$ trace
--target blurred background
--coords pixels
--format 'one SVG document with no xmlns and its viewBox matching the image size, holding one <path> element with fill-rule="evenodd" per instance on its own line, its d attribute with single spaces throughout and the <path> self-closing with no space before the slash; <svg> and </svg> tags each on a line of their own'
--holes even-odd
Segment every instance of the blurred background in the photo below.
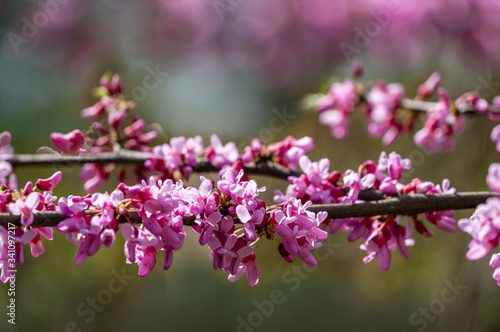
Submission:
<svg viewBox="0 0 500 332">
<path fill-rule="evenodd" d="M 326 156 L 332 161 L 331 170 L 355 169 L 365 159 L 377 160 L 381 151 L 394 151 L 412 159 L 414 167 L 403 181 L 415 177 L 440 183 L 446 176 L 459 191 L 487 190 L 485 179 L 489 163 L 500 159 L 489 137 L 493 122 L 478 118 L 467 119 L 466 132 L 457 138 L 456 150 L 431 156 L 415 146 L 410 137 L 404 137 L 393 146 L 385 147 L 365 133 L 362 116 L 354 116 L 350 136 L 340 141 L 332 139 L 327 128 L 318 124 L 317 114 L 301 112 L 301 100 L 305 94 L 317 92 L 327 79 L 349 77 L 351 61 L 357 57 L 365 62 L 365 79 L 404 83 L 407 96 L 414 97 L 417 86 L 436 70 L 443 74 L 443 85 L 455 98 L 467 91 L 475 91 L 488 100 L 500 93 L 500 2 L 493 0 L 426 0 L 418 1 L 346 0 L 337 1 L 321 0 L 198 0 L 100 1 L 62 0 L 18 1 L 0 0 L 0 131 L 11 131 L 16 153 L 34 153 L 39 146 L 50 145 L 49 133 L 88 128 L 89 123 L 79 117 L 80 110 L 96 102 L 90 92 L 107 69 L 121 74 L 125 93 L 136 101 L 139 114 L 163 127 L 167 137 L 201 135 L 207 145 L 211 133 L 217 133 L 224 143 L 232 139 L 241 147 L 257 136 L 267 143 L 283 139 L 286 135 L 314 137 L 316 148 L 308 154 L 314 161 Z M 25 249 L 25 264 L 20 266 L 16 286 L 16 326 L 8 324 L 4 313 L 0 323 L 0 331 L 129 331 L 150 330 L 264 331 L 313 329 L 347 331 L 499 331 L 500 290 L 491 276 L 488 258 L 471 263 L 464 258 L 470 236 L 460 231 L 452 235 L 433 229 L 435 236 L 431 240 L 417 234 L 408 261 L 395 251 L 390 271 L 382 272 L 375 261 L 364 266 L 359 242 L 347 243 L 345 232 L 331 236 L 330 250 L 317 253 L 321 258 L 318 268 L 304 270 L 301 261 L 291 265 L 281 259 L 273 242 L 264 240 L 256 247 L 261 281 L 251 289 L 244 278 L 229 284 L 223 271 L 213 271 L 208 248 L 198 246 L 196 233 L 189 231 L 183 250 L 175 253 L 173 267 L 165 273 L 159 264 L 147 278 L 137 277 L 137 265 L 126 266 L 121 235 L 111 249 L 104 248 L 78 266 L 73 261 L 77 248 L 57 233 L 53 241 L 44 241 L 46 253 L 34 260 Z M 47 167 L 17 169 L 20 183 L 51 175 L 56 170 L 63 170 L 63 178 L 54 195 L 84 194 L 77 169 Z M 284 190 L 286 182 L 265 178 L 256 179 L 268 188 L 264 198 L 271 203 L 274 189 Z M 4 308 L 8 300 L 7 285 L 0 286 L 0 306 Z M 471 210 L 456 212 L 457 219 L 470 216 Z M 270 125 L 279 117 L 280 129 Z"/>
</svg>

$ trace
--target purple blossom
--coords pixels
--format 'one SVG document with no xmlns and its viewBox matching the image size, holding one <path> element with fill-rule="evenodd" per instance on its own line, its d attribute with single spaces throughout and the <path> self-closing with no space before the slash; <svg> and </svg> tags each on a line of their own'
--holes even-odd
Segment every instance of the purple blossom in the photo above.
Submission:
<svg viewBox="0 0 500 332">
<path fill-rule="evenodd" d="M 490 136 L 491 140 L 496 144 L 496 149 L 499 153 L 500 151 L 500 125 L 496 125 L 492 130 Z"/>
<path fill-rule="evenodd" d="M 211 145 L 207 149 L 206 155 L 212 165 L 219 168 L 234 163 L 238 159 L 239 155 L 235 142 L 230 142 L 223 146 L 221 142 L 217 135 L 213 134 L 210 139 Z"/>
<path fill-rule="evenodd" d="M 428 79 L 418 87 L 418 95 L 422 97 L 423 98 L 427 98 L 433 95 L 441 83 L 441 75 L 437 72 L 435 72 L 430 75 Z"/>
<path fill-rule="evenodd" d="M 80 177 L 84 182 L 84 190 L 87 192 L 92 192 L 98 189 L 105 181 L 109 175 L 104 169 L 103 165 L 91 163 L 85 163 L 80 172 Z"/>
<path fill-rule="evenodd" d="M 347 197 L 351 203 L 355 203 L 357 201 L 360 190 L 365 190 L 371 188 L 374 184 L 376 179 L 374 174 L 368 173 L 361 179 L 359 174 L 349 169 L 345 173 L 343 179 L 344 184 L 349 187 L 349 191 Z"/>
<path fill-rule="evenodd" d="M 285 260 L 289 262 L 293 262 L 291 255 L 296 255 L 307 264 L 316 267 L 317 263 L 310 250 L 323 246 L 319 241 L 327 239 L 327 233 L 318 227 L 327 218 L 327 213 L 323 211 L 315 214 L 305 209 L 312 204 L 309 202 L 303 205 L 299 200 L 292 198 L 283 205 L 282 210 L 274 210 L 271 215 L 270 220 L 277 234 L 281 236 L 283 245 L 278 248 L 280 253 Z"/>
<path fill-rule="evenodd" d="M 495 270 L 493 274 L 493 278 L 497 281 L 498 286 L 500 286 L 500 253 L 499 253 L 492 255 L 489 265 L 495 269 Z"/>
<path fill-rule="evenodd" d="M 22 228 L 16 228 L 14 231 L 14 250 L 12 250 L 12 243 L 9 243 L 9 239 L 12 239 L 12 234 L 9 238 L 9 231 L 4 227 L 0 225 L 0 270 L 1 268 L 0 280 L 3 284 L 10 280 L 12 273 L 7 271 L 16 270 L 15 265 L 20 265 L 24 263 L 23 244 L 26 244 L 33 240 L 38 234 L 35 229 L 26 230 Z M 14 277 L 15 279 L 15 272 Z"/>
<path fill-rule="evenodd" d="M 360 249 L 367 251 L 368 255 L 362 260 L 366 264 L 376 257 L 378 260 L 380 268 L 384 271 L 389 269 L 391 262 L 391 250 L 399 249 L 404 258 L 409 258 L 409 252 L 407 246 L 414 246 L 414 241 L 411 237 L 412 235 L 411 224 L 407 224 L 406 228 L 400 225 L 399 216 L 393 217 L 389 216 L 388 219 L 383 220 L 375 219 L 371 224 L 371 228 L 368 232 L 364 232 L 362 237 L 366 239 L 365 243 L 361 245 Z"/>
<path fill-rule="evenodd" d="M 292 170 L 297 170 L 295 165 L 299 163 L 300 159 L 307 152 L 313 149 L 314 145 L 314 141 L 310 137 L 306 136 L 296 140 L 293 136 L 288 136 L 282 141 L 270 144 L 267 148 L 266 151 L 272 152 L 274 156 L 274 160 L 281 165 Z"/>
<path fill-rule="evenodd" d="M 496 193 L 500 193 L 500 164 L 498 163 L 492 163 L 489 167 L 488 175 L 487 176 L 486 181 L 491 190 L 495 191 Z"/>
<path fill-rule="evenodd" d="M 414 142 L 419 146 L 426 146 L 430 152 L 436 152 L 442 150 L 451 150 L 454 146 L 454 140 L 453 135 L 456 133 L 461 133 L 464 129 L 464 123 L 462 115 L 450 112 L 450 108 L 453 104 L 448 94 L 444 89 L 440 88 L 439 90 L 440 98 L 436 105 L 427 112 L 427 118 L 425 122 L 424 127 L 414 134 Z"/>
<path fill-rule="evenodd" d="M 12 168 L 11 164 L 3 160 L 7 157 L 9 157 L 13 154 L 13 150 L 10 145 L 11 141 L 11 134 L 5 130 L 4 132 L 0 133 L 0 185 L 5 184 L 5 178 L 12 172 Z"/>
<path fill-rule="evenodd" d="M 51 133 L 50 137 L 54 146 L 58 149 L 65 155 L 75 155 L 79 153 L 83 145 L 84 141 L 84 135 L 80 130 L 76 129 L 67 134 L 57 133 Z"/>
<path fill-rule="evenodd" d="M 21 225 L 26 227 L 32 224 L 34 218 L 33 213 L 37 207 L 40 202 L 40 194 L 36 192 L 32 192 L 26 197 L 20 198 L 16 200 L 8 205 L 9 212 L 15 215 L 21 215 Z"/>
<path fill-rule="evenodd" d="M 40 179 L 36 182 L 35 186 L 39 189 L 44 192 L 53 190 L 56 187 L 60 181 L 62 177 L 62 173 L 61 171 L 57 171 L 50 177 L 46 179 Z"/>
<path fill-rule="evenodd" d="M 384 145 L 390 145 L 396 140 L 402 130 L 402 126 L 397 124 L 395 118 L 394 113 L 399 106 L 404 95 L 404 89 L 402 85 L 394 83 L 395 84 L 377 84 L 371 89 L 367 96 L 368 110 L 367 114 L 368 118 L 367 131 L 373 137 L 378 138 L 383 136 L 382 140 Z"/>
<path fill-rule="evenodd" d="M 332 136 L 338 139 L 342 138 L 349 132 L 349 116 L 354 110 L 358 97 L 355 86 L 352 80 L 347 79 L 342 82 L 333 83 L 330 89 L 329 93 L 319 98 L 316 103 L 316 107 L 320 113 L 319 118 L 320 123 L 330 127 Z"/>
<path fill-rule="evenodd" d="M 174 137 L 170 139 L 170 144 L 165 143 L 165 144 L 154 147 L 153 152 L 156 156 L 149 161 L 150 165 L 155 165 L 151 163 L 160 161 L 167 170 L 171 172 L 179 168 L 184 175 L 189 177 L 192 173 L 192 167 L 197 165 L 197 155 L 203 150 L 203 141 L 201 137 L 197 136 L 193 138 L 186 138 L 181 136 L 179 137 Z"/>
<path fill-rule="evenodd" d="M 459 220 L 458 224 L 460 229 L 470 234 L 473 238 L 469 244 L 469 250 L 465 256 L 470 260 L 476 260 L 484 257 L 490 253 L 499 243 L 500 231 L 500 198 L 496 197 L 492 197 L 487 199 L 485 204 L 480 204 L 470 218 Z"/>
</svg>

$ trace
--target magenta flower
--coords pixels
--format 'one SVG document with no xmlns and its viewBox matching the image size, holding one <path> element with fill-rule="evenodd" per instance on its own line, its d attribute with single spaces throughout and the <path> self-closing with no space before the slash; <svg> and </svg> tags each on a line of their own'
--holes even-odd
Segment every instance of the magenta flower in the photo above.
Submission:
<svg viewBox="0 0 500 332">
<path fill-rule="evenodd" d="M 13 150 L 10 145 L 11 141 L 11 134 L 5 130 L 4 132 L 0 133 L 0 185 L 5 183 L 4 177 L 5 179 L 12 171 L 12 167 L 10 163 L 4 161 L 4 158 L 11 156 L 13 154 Z"/>
<path fill-rule="evenodd" d="M 317 227 L 326 219 L 327 213 L 322 211 L 316 214 L 306 210 L 311 205 L 310 201 L 303 205 L 299 200 L 292 198 L 284 204 L 282 210 L 274 210 L 269 220 L 274 227 L 276 233 L 282 237 L 282 246 L 277 247 L 280 254 L 287 262 L 293 262 L 291 255 L 296 255 L 307 264 L 311 266 L 316 266 L 317 262 L 310 250 L 323 246 L 319 241 L 327 239 L 327 233 Z"/>
<path fill-rule="evenodd" d="M 367 102 L 369 107 L 367 111 L 368 122 L 367 127 L 368 133 L 373 137 L 378 138 L 383 136 L 382 141 L 384 145 L 391 145 L 398 137 L 403 128 L 401 124 L 397 124 L 394 113 L 399 106 L 404 95 L 404 89 L 402 85 L 394 83 L 395 84 L 377 84 L 371 89 L 367 96 Z"/>
<path fill-rule="evenodd" d="M 104 166 L 100 164 L 86 163 L 82 168 L 80 172 L 80 177 L 84 182 L 84 190 L 87 192 L 92 192 L 98 189 L 105 181 L 108 178 L 109 174 L 104 170 Z"/>
<path fill-rule="evenodd" d="M 500 151 L 500 125 L 496 125 L 492 130 L 490 136 L 491 140 L 496 144 L 496 149 L 499 153 Z"/>
<path fill-rule="evenodd" d="M 423 98 L 427 98 L 433 95 L 441 83 L 441 75 L 437 72 L 433 72 L 427 80 L 418 87 L 418 95 L 422 97 Z"/>
<path fill-rule="evenodd" d="M 500 164 L 496 163 L 492 163 L 489 167 L 488 175 L 487 176 L 486 181 L 488 185 L 491 189 L 497 193 L 500 193 Z"/>
<path fill-rule="evenodd" d="M 470 260 L 476 260 L 484 257 L 490 253 L 493 249 L 499 245 L 500 239 L 500 198 L 496 197 L 488 198 L 485 204 L 480 204 L 470 218 L 459 220 L 458 224 L 460 229 L 470 234 L 473 238 L 469 244 L 469 250 L 465 256 Z"/>
<path fill-rule="evenodd" d="M 99 101 L 92 106 L 86 108 L 81 111 L 81 117 L 87 119 L 96 118 L 104 114 L 105 110 L 103 104 Z"/>
<path fill-rule="evenodd" d="M 62 173 L 61 171 L 57 171 L 50 177 L 46 179 L 40 179 L 36 182 L 35 186 L 39 189 L 44 192 L 53 190 L 56 187 L 60 181 L 62 177 Z"/>
<path fill-rule="evenodd" d="M 349 169 L 345 173 L 343 179 L 344 184 L 349 187 L 349 191 L 347 197 L 351 203 L 355 203 L 357 201 L 360 190 L 365 190 L 371 188 L 374 184 L 376 179 L 374 174 L 368 173 L 361 179 L 359 174 Z"/>
<path fill-rule="evenodd" d="M 493 274 L 493 278 L 497 281 L 498 286 L 500 286 L 500 253 L 499 253 L 492 255 L 489 265 L 495 269 L 495 270 Z"/>
<path fill-rule="evenodd" d="M 26 230 L 22 228 L 16 228 L 14 231 L 14 249 L 9 242 L 9 235 L 11 240 L 12 234 L 4 227 L 0 225 L 0 267 L 1 271 L 0 276 L 0 280 L 3 284 L 10 280 L 12 273 L 8 270 L 16 270 L 15 265 L 20 265 L 24 263 L 23 244 L 26 244 L 33 240 L 38 234 L 35 229 Z"/>
<path fill-rule="evenodd" d="M 290 169 L 296 170 L 295 165 L 299 163 L 300 158 L 305 155 L 306 152 L 312 150 L 314 146 L 314 143 L 311 137 L 306 136 L 296 140 L 293 136 L 288 136 L 282 141 L 270 144 L 267 148 L 266 151 L 272 152 L 274 155 L 274 160 L 281 165 Z"/>
<path fill-rule="evenodd" d="M 220 168 L 226 165 L 229 165 L 233 163 L 238 159 L 239 155 L 235 142 L 230 142 L 223 146 L 221 142 L 217 135 L 213 134 L 211 137 L 211 145 L 207 149 L 206 155 L 212 165 L 216 167 Z"/>
<path fill-rule="evenodd" d="M 40 202 L 40 194 L 35 192 L 31 192 L 27 197 L 20 198 L 16 200 L 8 205 L 9 212 L 15 215 L 21 215 L 21 225 L 26 227 L 32 224 L 34 218 L 33 213 L 39 204 Z"/>
<path fill-rule="evenodd" d="M 445 89 L 439 88 L 440 99 L 439 100 L 434 107 L 427 112 L 428 117 L 427 118 L 422 129 L 415 133 L 414 138 L 415 143 L 419 146 L 424 146 L 431 152 L 436 152 L 442 150 L 451 150 L 454 146 L 454 140 L 453 135 L 456 133 L 461 133 L 464 129 L 464 124 L 463 117 L 459 114 L 452 113 L 450 109 L 453 103 Z"/>
<path fill-rule="evenodd" d="M 51 133 L 50 137 L 54 146 L 58 149 L 65 155 L 74 155 L 78 154 L 83 145 L 84 141 L 84 135 L 80 130 L 76 129 L 67 134 L 57 133 Z"/>
</svg>

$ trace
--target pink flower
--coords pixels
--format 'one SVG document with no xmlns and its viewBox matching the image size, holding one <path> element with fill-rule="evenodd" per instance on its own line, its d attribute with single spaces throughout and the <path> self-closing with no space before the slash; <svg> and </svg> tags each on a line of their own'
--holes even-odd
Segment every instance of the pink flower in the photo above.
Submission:
<svg viewBox="0 0 500 332">
<path fill-rule="evenodd" d="M 437 72 L 433 72 L 430 76 L 425 82 L 418 87 L 418 95 L 422 97 L 423 98 L 427 98 L 433 95 L 434 93 L 440 85 L 441 83 L 441 75 Z"/>
<path fill-rule="evenodd" d="M 12 171 L 12 167 L 10 163 L 4 161 L 4 158 L 11 156 L 13 154 L 13 150 L 10 145 L 11 141 L 11 134 L 5 130 L 4 132 L 0 133 L 0 185 L 4 184 L 5 182 L 4 178 L 8 176 Z"/>
<path fill-rule="evenodd" d="M 331 128 L 331 132 L 332 136 L 338 139 L 343 138 L 347 133 L 349 129 L 349 115 L 354 111 L 358 97 L 353 81 L 348 78 L 341 83 L 339 82 L 332 84 L 329 93 L 318 99 L 316 106 L 320 113 L 319 118 L 320 123 L 327 125 Z"/>
<path fill-rule="evenodd" d="M 436 152 L 442 150 L 451 150 L 454 146 L 454 141 L 453 134 L 460 133 L 464 130 L 464 123 L 462 115 L 450 112 L 450 107 L 452 107 L 452 102 L 447 92 L 443 89 L 439 88 L 440 99 L 433 108 L 427 111 L 427 118 L 425 122 L 424 127 L 414 134 L 414 142 L 419 146 L 425 146 L 431 152 Z"/>
<path fill-rule="evenodd" d="M 238 159 L 239 155 L 235 142 L 230 142 L 223 146 L 218 136 L 214 134 L 211 137 L 211 145 L 207 149 L 206 155 L 212 165 L 216 167 L 220 168 L 226 165 L 229 165 L 233 163 Z"/>
<path fill-rule="evenodd" d="M 492 163 L 489 167 L 488 175 L 487 176 L 486 181 L 491 190 L 495 191 L 495 192 L 500 194 L 500 164 L 498 163 Z"/>
<path fill-rule="evenodd" d="M 118 129 L 125 119 L 127 113 L 125 109 L 121 109 L 114 111 L 110 111 L 108 114 L 108 122 L 110 126 L 116 130 L 117 129 Z"/>
<path fill-rule="evenodd" d="M 500 125 L 496 125 L 492 130 L 490 136 L 491 140 L 496 143 L 496 149 L 499 153 L 500 151 Z"/>
<path fill-rule="evenodd" d="M 92 192 L 98 189 L 105 181 L 108 178 L 109 174 L 104 170 L 104 166 L 100 164 L 86 163 L 82 168 L 80 172 L 80 177 L 84 182 L 84 190 L 87 192 Z"/>
<path fill-rule="evenodd" d="M 92 118 L 96 118 L 104 114 L 105 109 L 103 105 L 100 101 L 98 101 L 92 106 L 86 108 L 81 111 L 81 117 L 84 118 L 88 119 Z"/>
<path fill-rule="evenodd" d="M 26 227 L 32 224 L 34 218 L 33 213 L 36 208 L 40 202 L 40 194 L 35 192 L 31 192 L 27 197 L 18 199 L 8 205 L 9 212 L 15 215 L 21 215 L 21 225 Z"/>
<path fill-rule="evenodd" d="M 327 218 L 327 212 L 320 212 L 316 214 L 306 210 L 311 205 L 310 201 L 303 205 L 299 200 L 292 198 L 283 205 L 282 210 L 274 210 L 269 219 L 277 234 L 281 236 L 283 246 L 278 247 L 279 252 L 286 261 L 293 262 L 291 255 L 296 255 L 307 264 L 315 267 L 317 263 L 310 250 L 323 246 L 319 241 L 327 239 L 327 233 L 317 227 Z"/>
<path fill-rule="evenodd" d="M 369 106 L 367 113 L 368 118 L 367 131 L 373 137 L 378 138 L 383 136 L 382 140 L 384 145 L 390 145 L 396 140 L 403 128 L 403 125 L 397 123 L 395 117 L 395 111 L 399 106 L 404 96 L 404 87 L 400 84 L 395 83 L 393 84 L 377 84 L 371 89 L 367 96 L 367 102 Z"/>
<path fill-rule="evenodd" d="M 493 274 L 493 278 L 497 281 L 498 286 L 500 286 L 500 253 L 499 253 L 492 255 L 489 265 L 495 269 L 495 270 Z"/>
<path fill-rule="evenodd" d="M 312 150 L 314 146 L 314 143 L 311 137 L 306 136 L 296 140 L 293 136 L 288 136 L 282 141 L 270 144 L 267 148 L 266 151 L 272 152 L 274 155 L 274 160 L 283 166 L 296 171 L 295 165 L 299 163 L 300 158 L 305 155 L 306 152 Z"/>
<path fill-rule="evenodd" d="M 84 142 L 84 135 L 80 130 L 76 129 L 67 134 L 57 133 L 51 133 L 50 137 L 53 143 L 56 148 L 62 151 L 62 154 L 69 155 L 76 155 L 80 150 Z"/>
<path fill-rule="evenodd" d="M 42 191 L 49 191 L 55 188 L 60 181 L 62 176 L 62 172 L 61 171 L 57 171 L 50 177 L 46 179 L 40 179 L 36 182 L 35 186 Z"/>
<path fill-rule="evenodd" d="M 476 260 L 484 257 L 490 253 L 495 247 L 499 245 L 500 237 L 500 198 L 496 197 L 488 198 L 485 204 L 480 204 L 470 218 L 466 219 L 461 219 L 458 224 L 460 229 L 470 234 L 473 238 L 469 244 L 469 250 L 465 256 L 470 260 Z"/>
</svg>

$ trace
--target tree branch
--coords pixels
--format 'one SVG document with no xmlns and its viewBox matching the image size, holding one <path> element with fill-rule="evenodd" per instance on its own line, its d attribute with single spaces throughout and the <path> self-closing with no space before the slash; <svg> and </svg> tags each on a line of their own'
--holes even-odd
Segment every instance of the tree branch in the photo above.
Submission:
<svg viewBox="0 0 500 332">
<path fill-rule="evenodd" d="M 108 163 L 127 164 L 135 164 L 139 165 L 144 164 L 147 159 L 154 156 L 154 154 L 123 149 L 116 152 L 110 152 L 95 154 L 85 154 L 78 156 L 63 156 L 56 154 L 17 154 L 3 159 L 10 163 L 13 167 L 17 167 L 33 165 L 44 165 L 75 166 L 82 165 L 86 163 L 95 163 L 104 164 Z M 292 171 L 279 165 L 269 162 L 254 164 L 245 164 L 244 168 L 246 174 L 261 175 L 266 175 L 286 179 L 290 176 L 300 176 L 299 172 Z M 208 160 L 200 158 L 197 166 L 193 167 L 195 172 L 217 172 L 221 169 L 212 166 Z"/>
<path fill-rule="evenodd" d="M 497 196 L 492 192 L 462 192 L 464 193 L 427 195 L 421 194 L 412 194 L 378 200 L 356 204 L 336 204 L 312 205 L 307 209 L 313 212 L 328 211 L 328 218 L 341 218 L 358 217 L 382 215 L 413 215 L 426 212 L 449 210 L 469 209 L 474 208 L 478 205 L 485 202 L 487 198 Z M 55 226 L 60 222 L 68 218 L 62 212 L 56 211 L 46 211 L 34 213 L 34 221 L 32 225 L 42 227 Z M 20 216 L 15 216 L 8 213 L 0 213 L 0 225 L 7 227 L 9 223 L 20 227 Z M 129 212 L 128 217 L 133 223 L 142 223 L 138 213 L 134 212 Z M 189 226 L 195 226 L 194 217 L 184 217 L 184 225 Z M 121 216 L 118 221 L 122 223 L 126 222 L 126 218 Z M 87 214 L 95 214 L 95 211 L 88 211 Z"/>
<path fill-rule="evenodd" d="M 492 192 L 465 192 L 461 193 L 428 195 L 420 194 L 412 194 L 395 197 L 356 204 L 336 204 L 314 205 L 310 206 L 309 210 L 315 212 L 328 211 L 328 218 L 341 218 L 358 217 L 382 215 L 414 215 L 426 212 L 449 210 L 469 209 L 474 208 L 478 205 L 485 202 L 487 198 L 498 196 Z"/>
<path fill-rule="evenodd" d="M 405 98 L 401 101 L 400 107 L 416 112 L 426 112 L 435 107 L 437 103 L 435 102 L 424 101 Z M 459 113 L 467 115 L 482 115 L 479 113 L 475 110 L 471 108 L 463 110 L 459 109 L 455 103 L 455 106 L 459 112 Z M 496 107 L 489 106 L 490 112 L 494 113 L 499 114 L 500 112 Z"/>
</svg>

